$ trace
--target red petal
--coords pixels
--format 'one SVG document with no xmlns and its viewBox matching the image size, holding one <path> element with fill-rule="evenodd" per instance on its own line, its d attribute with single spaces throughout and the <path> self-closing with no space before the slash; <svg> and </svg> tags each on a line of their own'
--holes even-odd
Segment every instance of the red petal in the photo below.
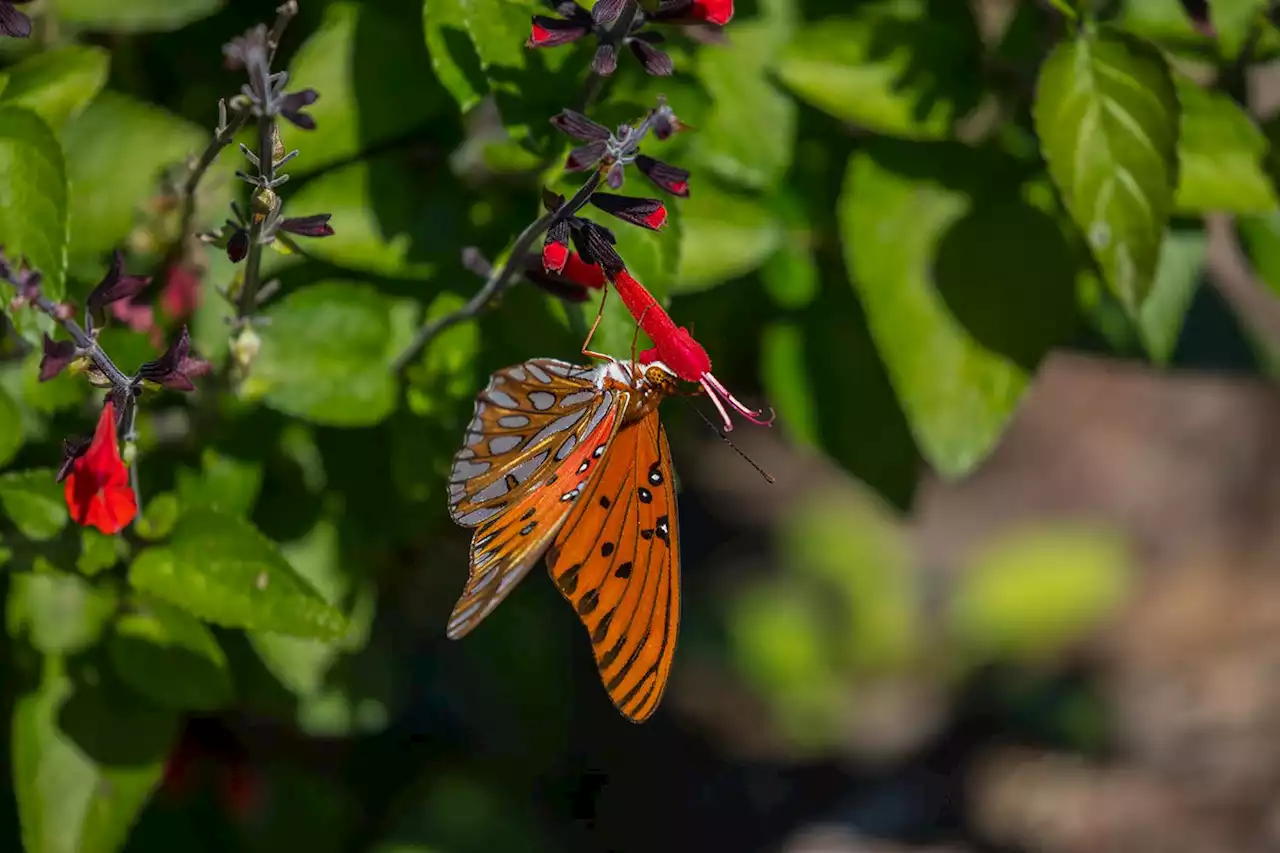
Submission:
<svg viewBox="0 0 1280 853">
<path fill-rule="evenodd" d="M 542 255 L 544 269 L 550 272 L 560 273 L 564 270 L 569 254 L 568 246 L 554 242 L 545 244 Z"/>
<path fill-rule="evenodd" d="M 646 225 L 653 230 L 658 230 L 664 225 L 667 218 L 667 213 L 665 206 L 661 206 L 655 211 L 644 219 Z"/>
</svg>

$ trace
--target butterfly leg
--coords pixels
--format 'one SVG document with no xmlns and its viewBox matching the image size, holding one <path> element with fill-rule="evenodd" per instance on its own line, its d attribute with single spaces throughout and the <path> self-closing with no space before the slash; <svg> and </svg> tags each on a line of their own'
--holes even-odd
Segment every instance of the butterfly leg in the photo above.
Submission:
<svg viewBox="0 0 1280 853">
<path fill-rule="evenodd" d="M 637 364 L 637 354 L 638 340 L 642 327 L 643 321 L 649 310 L 653 306 L 652 303 L 645 307 L 637 321 L 636 329 L 633 338 L 631 349 L 631 363 L 633 366 Z"/>
<path fill-rule="evenodd" d="M 601 300 L 598 312 L 596 317 L 583 344 L 581 351 L 584 356 L 607 361 L 614 361 L 612 357 L 604 354 L 595 352 L 589 349 L 590 342 L 602 320 L 605 303 L 609 289 L 607 283 L 601 290 Z"/>
</svg>

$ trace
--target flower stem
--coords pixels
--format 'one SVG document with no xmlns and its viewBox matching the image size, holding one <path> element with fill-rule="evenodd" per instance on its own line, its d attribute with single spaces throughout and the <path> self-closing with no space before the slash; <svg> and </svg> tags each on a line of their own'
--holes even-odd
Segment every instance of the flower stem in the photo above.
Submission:
<svg viewBox="0 0 1280 853">
<path fill-rule="evenodd" d="M 420 327 L 412 342 L 392 363 L 392 369 L 397 373 L 401 372 L 418 356 L 428 343 L 443 331 L 464 320 L 476 317 L 513 282 L 526 254 L 536 240 L 556 223 L 577 213 L 588 201 L 600 183 L 601 174 L 598 170 L 592 172 L 577 193 L 556 211 L 548 211 L 524 229 L 516 239 L 505 263 L 492 269 L 484 285 L 462 308 L 427 323 Z"/>
<path fill-rule="evenodd" d="M 75 320 L 61 317 L 58 305 L 43 294 L 39 294 L 31 301 L 37 308 L 58 322 L 76 344 L 77 348 L 90 358 L 98 369 L 117 387 L 127 388 L 133 385 L 134 379 L 119 369 L 94 338 L 88 335 Z"/>
</svg>

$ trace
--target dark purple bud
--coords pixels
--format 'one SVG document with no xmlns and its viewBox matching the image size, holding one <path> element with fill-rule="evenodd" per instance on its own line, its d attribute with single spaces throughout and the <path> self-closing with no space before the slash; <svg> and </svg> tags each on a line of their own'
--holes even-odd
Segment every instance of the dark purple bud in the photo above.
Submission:
<svg viewBox="0 0 1280 853">
<path fill-rule="evenodd" d="M 303 236 L 316 237 L 324 237 L 331 236 L 335 233 L 332 227 L 328 224 L 332 214 L 324 213 L 302 217 L 285 219 L 281 221 L 278 227 L 282 230 Z"/>
<path fill-rule="evenodd" d="M 597 0 L 591 11 L 592 19 L 597 26 L 603 26 L 611 24 L 619 17 L 626 3 L 626 0 Z"/>
<path fill-rule="evenodd" d="M 234 263 L 238 263 L 246 257 L 249 248 L 250 236 L 246 229 L 240 228 L 233 232 L 228 240 L 227 247 L 227 254 L 229 259 Z"/>
<path fill-rule="evenodd" d="M 40 289 L 43 277 L 39 271 L 24 268 L 19 273 L 17 284 L 17 296 L 24 301 L 33 302 L 40 296 Z"/>
<path fill-rule="evenodd" d="M 689 129 L 678 118 L 664 100 L 660 100 L 659 106 L 654 112 L 651 124 L 655 136 L 660 140 L 666 140 L 678 131 Z"/>
<path fill-rule="evenodd" d="M 537 15 L 533 16 L 530 36 L 526 42 L 526 46 L 531 48 L 560 46 L 578 40 L 589 31 L 590 19 L 588 14 L 586 23 L 558 19 Z M 579 10 L 586 14 L 585 10 Z"/>
<path fill-rule="evenodd" d="M 545 208 L 550 212 L 554 212 L 560 209 L 563 205 L 565 201 L 564 196 L 556 193 L 544 187 L 542 193 L 542 201 Z"/>
<path fill-rule="evenodd" d="M 611 133 L 608 128 L 573 110 L 565 109 L 549 120 L 560 131 L 574 138 L 585 142 L 604 141 L 610 139 Z"/>
<path fill-rule="evenodd" d="M 627 39 L 628 46 L 639 60 L 648 74 L 656 76 L 670 76 L 674 71 L 674 63 L 666 53 L 638 38 Z"/>
<path fill-rule="evenodd" d="M 234 39 L 223 46 L 223 52 L 226 59 L 226 65 L 233 70 L 266 63 L 268 32 L 266 25 L 259 24 L 248 30 L 245 34 Z"/>
<path fill-rule="evenodd" d="M 63 458 L 56 476 L 56 482 L 61 483 L 69 475 L 75 462 L 87 452 L 92 440 L 92 436 L 70 437 L 63 440 Z"/>
<path fill-rule="evenodd" d="M 16 38 L 26 38 L 30 36 L 31 30 L 31 21 L 29 17 L 16 9 L 12 8 L 12 3 L 29 2 L 29 0 L 10 0 L 6 2 L 0 1 L 0 34 Z"/>
<path fill-rule="evenodd" d="M 600 76 L 609 76 L 616 70 L 617 60 L 616 48 L 610 44 L 601 44 L 597 49 L 591 65 L 593 71 Z"/>
<path fill-rule="evenodd" d="M 615 236 L 609 229 L 585 219 L 578 219 L 576 228 L 572 229 L 573 242 L 581 258 L 589 264 L 595 264 L 610 275 L 625 269 L 625 264 L 613 247 L 616 242 Z"/>
<path fill-rule="evenodd" d="M 208 372 L 210 365 L 202 360 L 194 358 L 190 355 L 190 340 L 188 328 L 184 325 L 177 339 L 159 359 L 145 363 L 140 368 L 138 374 L 140 378 L 154 382 L 172 390 L 193 391 L 195 386 L 191 381 L 191 376 L 198 376 Z"/>
<path fill-rule="evenodd" d="M 43 352 L 39 370 L 39 381 L 43 382 L 52 379 L 67 367 L 77 357 L 77 348 L 73 341 L 53 341 L 46 332 L 43 339 Z"/>
<path fill-rule="evenodd" d="M 593 166 L 601 160 L 607 152 L 607 142 L 599 141 L 573 149 L 568 156 L 564 167 L 566 171 L 573 172 L 583 171 Z"/>
<path fill-rule="evenodd" d="M 645 155 L 638 155 L 634 163 L 648 179 L 660 188 L 674 195 L 681 197 L 689 197 L 689 172 L 654 159 Z"/>
<path fill-rule="evenodd" d="M 597 192 L 592 195 L 590 202 L 595 206 L 627 222 L 652 230 L 658 230 L 664 225 L 667 218 L 666 210 L 661 200 L 629 197 Z"/>
<path fill-rule="evenodd" d="M 104 278 L 93 290 L 87 298 L 87 306 L 97 324 L 102 325 L 105 321 L 104 309 L 111 303 L 135 297 L 150 283 L 149 277 L 123 275 L 123 253 L 118 249 L 113 252 L 112 263 Z"/>
<path fill-rule="evenodd" d="M 563 18 L 581 24 L 590 25 L 592 21 L 591 14 L 587 10 L 574 0 L 547 0 L 547 5 Z"/>
<path fill-rule="evenodd" d="M 621 163 L 614 163 L 609 169 L 606 176 L 606 180 L 609 186 L 613 189 L 620 189 L 624 182 L 624 169 Z"/>
<path fill-rule="evenodd" d="M 306 89 L 288 94 L 280 98 L 279 111 L 282 116 L 298 127 L 305 130 L 314 130 L 316 126 L 314 118 L 300 111 L 315 102 L 320 97 L 314 89 Z"/>
</svg>

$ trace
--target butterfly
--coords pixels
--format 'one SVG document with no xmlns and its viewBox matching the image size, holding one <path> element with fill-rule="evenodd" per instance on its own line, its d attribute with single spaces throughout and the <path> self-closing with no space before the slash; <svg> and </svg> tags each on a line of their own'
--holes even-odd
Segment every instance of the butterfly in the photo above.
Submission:
<svg viewBox="0 0 1280 853">
<path fill-rule="evenodd" d="M 457 640 L 475 628 L 544 554 L 552 580 L 586 627 L 602 682 L 617 709 L 632 722 L 644 722 L 657 709 L 669 676 L 678 630 L 680 609 L 678 527 L 671 455 L 657 407 L 664 398 L 680 393 L 676 375 L 659 361 L 646 365 L 613 359 L 590 368 L 552 359 L 534 359 L 495 372 L 477 399 L 463 446 L 454 457 L 449 484 L 449 513 L 459 525 L 475 529 L 471 546 L 469 578 L 448 622 L 447 635 Z"/>
</svg>

